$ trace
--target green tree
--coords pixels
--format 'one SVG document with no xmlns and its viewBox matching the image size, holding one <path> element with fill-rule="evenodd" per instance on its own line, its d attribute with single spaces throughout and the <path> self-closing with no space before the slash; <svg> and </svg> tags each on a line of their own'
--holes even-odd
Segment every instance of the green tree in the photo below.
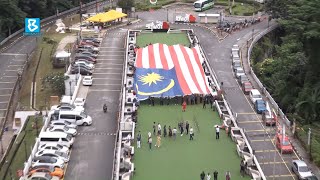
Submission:
<svg viewBox="0 0 320 180">
<path fill-rule="evenodd" d="M 313 90 L 311 94 L 308 96 L 307 96 L 306 100 L 301 101 L 296 104 L 296 108 L 297 112 L 303 116 L 307 124 L 311 124 L 311 123 L 316 121 L 319 116 L 318 112 L 320 109 L 320 91 L 318 90 Z"/>
</svg>

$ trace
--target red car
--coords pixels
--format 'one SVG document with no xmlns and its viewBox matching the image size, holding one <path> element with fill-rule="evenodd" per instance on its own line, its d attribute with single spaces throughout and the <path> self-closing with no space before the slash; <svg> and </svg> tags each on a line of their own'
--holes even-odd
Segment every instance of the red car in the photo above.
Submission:
<svg viewBox="0 0 320 180">
<path fill-rule="evenodd" d="M 253 88 L 252 84 L 250 83 L 252 82 L 246 82 L 242 83 L 242 89 L 244 93 L 244 94 L 248 95 Z"/>
<path fill-rule="evenodd" d="M 79 46 L 84 45 L 91 45 L 95 47 L 99 47 L 99 44 L 92 41 L 88 41 L 90 40 L 86 41 L 84 40 L 80 42 L 79 45 Z"/>
<path fill-rule="evenodd" d="M 293 148 L 289 140 L 288 136 L 285 135 L 285 136 L 283 139 L 283 135 L 278 133 L 276 136 L 276 146 L 282 153 L 283 154 L 289 154 L 293 153 Z"/>
</svg>

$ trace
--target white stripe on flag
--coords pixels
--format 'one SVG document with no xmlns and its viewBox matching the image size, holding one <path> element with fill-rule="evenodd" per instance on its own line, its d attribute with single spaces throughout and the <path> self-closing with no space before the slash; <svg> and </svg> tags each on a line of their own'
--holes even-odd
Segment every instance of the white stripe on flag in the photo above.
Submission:
<svg viewBox="0 0 320 180">
<path fill-rule="evenodd" d="M 191 92 L 194 93 L 200 93 L 195 84 L 190 73 L 184 57 L 182 52 L 180 48 L 180 45 L 175 45 L 173 46 L 177 55 L 178 60 L 180 67 L 182 71 L 183 76 L 187 83 Z"/>
<path fill-rule="evenodd" d="M 149 59 L 148 46 L 142 49 L 142 68 L 149 68 L 150 67 L 149 64 Z"/>
<path fill-rule="evenodd" d="M 155 60 L 155 65 L 157 69 L 163 69 L 163 66 L 161 62 L 159 48 L 159 43 L 157 43 L 153 45 L 154 58 Z"/>
<path fill-rule="evenodd" d="M 168 69 L 172 69 L 174 66 L 174 64 L 169 50 L 168 46 L 164 44 L 163 46 L 164 50 L 164 55 L 166 58 L 166 60 L 168 65 Z"/>
<path fill-rule="evenodd" d="M 204 61 L 204 59 L 200 52 L 199 46 L 197 45 L 193 48 L 195 48 L 200 60 L 201 65 Z"/>
<path fill-rule="evenodd" d="M 197 82 L 199 85 L 201 89 L 202 93 L 207 93 L 206 89 L 206 85 L 203 79 L 201 72 L 201 70 L 200 70 L 193 53 L 192 49 L 188 48 L 185 48 L 190 59 L 193 69 L 195 75 L 197 80 Z M 202 67 L 201 64 L 200 66 Z"/>
</svg>

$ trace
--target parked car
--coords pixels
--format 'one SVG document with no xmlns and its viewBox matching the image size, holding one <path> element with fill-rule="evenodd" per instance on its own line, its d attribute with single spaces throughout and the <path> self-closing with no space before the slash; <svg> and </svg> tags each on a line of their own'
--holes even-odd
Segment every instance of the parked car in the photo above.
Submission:
<svg viewBox="0 0 320 180">
<path fill-rule="evenodd" d="M 92 37 L 85 37 L 81 39 L 86 41 L 88 41 L 86 40 L 92 41 L 96 43 L 100 43 L 101 41 L 99 39 Z"/>
<path fill-rule="evenodd" d="M 277 116 L 276 112 L 272 109 L 270 107 L 267 101 L 266 104 L 266 109 L 262 114 L 262 119 L 266 126 L 275 126 L 277 122 Z"/>
<path fill-rule="evenodd" d="M 39 147 L 38 149 L 39 151 L 44 150 L 52 150 L 59 151 L 64 153 L 69 154 L 69 148 L 65 146 L 61 145 L 58 143 L 46 143 L 48 144 L 44 144 L 40 146 Z"/>
<path fill-rule="evenodd" d="M 59 104 L 61 105 L 56 105 L 51 107 L 51 110 L 55 110 L 68 111 L 78 111 L 80 112 L 84 111 L 84 107 L 78 107 L 74 105 L 68 104 Z"/>
<path fill-rule="evenodd" d="M 261 99 L 262 101 L 262 96 L 258 90 L 256 89 L 252 89 L 249 94 L 249 97 L 252 103 L 254 104 L 256 100 L 257 100 Z"/>
<path fill-rule="evenodd" d="M 245 75 L 245 73 L 242 67 L 238 67 L 235 72 L 236 77 L 238 78 L 240 77 L 238 76 Z"/>
<path fill-rule="evenodd" d="M 77 130 L 73 128 L 70 128 L 66 126 L 51 126 L 53 127 L 49 127 L 47 130 L 47 131 L 52 132 L 64 132 L 73 136 L 75 136 L 77 134 Z"/>
<path fill-rule="evenodd" d="M 82 54 L 87 55 L 92 57 L 97 58 L 98 54 L 93 53 L 89 51 L 84 51 L 79 54 Z"/>
<path fill-rule="evenodd" d="M 247 76 L 245 75 L 240 75 L 238 79 L 238 83 L 239 83 L 241 87 L 243 83 L 250 82 Z"/>
<path fill-rule="evenodd" d="M 91 70 L 80 67 L 80 74 L 83 75 L 92 75 L 92 71 Z M 74 74 L 78 74 L 79 72 L 79 68 L 77 67 L 72 67 L 71 69 L 71 73 Z"/>
<path fill-rule="evenodd" d="M 312 173 L 311 171 L 308 167 L 306 163 L 304 161 L 300 160 L 293 160 L 292 163 L 292 170 L 298 177 L 298 179 L 302 179 L 304 180 L 308 178 L 306 177 L 310 177 L 314 175 Z"/>
<path fill-rule="evenodd" d="M 84 76 L 83 80 L 82 81 L 83 85 L 86 86 L 91 86 L 93 82 L 92 76 Z"/>
<path fill-rule="evenodd" d="M 32 167 L 41 166 L 45 165 L 46 166 L 54 167 L 58 167 L 62 169 L 64 168 L 64 161 L 61 159 L 56 158 L 52 157 L 41 156 L 39 157 L 34 157 L 32 161 Z"/>
<path fill-rule="evenodd" d="M 74 105 L 77 106 L 84 107 L 85 103 L 85 99 L 83 98 L 76 98 L 74 102 Z"/>
<path fill-rule="evenodd" d="M 79 43 L 80 47 L 82 45 L 91 45 L 95 47 L 99 47 L 101 45 L 98 43 L 96 43 L 92 41 L 88 40 L 84 40 Z"/>
<path fill-rule="evenodd" d="M 293 153 L 293 148 L 289 140 L 288 136 L 285 135 L 283 139 L 283 135 L 281 133 L 277 133 L 276 138 L 276 146 L 280 152 L 282 152 L 284 154 L 289 154 Z"/>
<path fill-rule="evenodd" d="M 99 52 L 99 48 L 97 47 L 95 47 L 91 45 L 82 45 L 78 46 L 79 50 L 80 48 L 82 49 L 93 50 L 91 51 Z"/>
<path fill-rule="evenodd" d="M 85 59 L 78 59 L 73 62 L 76 63 L 78 62 L 87 64 L 88 66 L 92 66 L 93 64 L 94 67 L 94 62 L 89 61 Z M 91 63 L 92 65 L 90 65 Z"/>
<path fill-rule="evenodd" d="M 77 54 L 75 57 L 75 61 L 79 61 L 81 59 L 82 60 L 86 60 L 93 63 L 96 63 L 98 61 L 96 59 L 87 55 L 81 54 Z"/>
<path fill-rule="evenodd" d="M 63 178 L 64 174 L 64 172 L 61 168 L 57 168 L 56 166 L 56 168 L 48 166 L 37 166 L 39 167 L 31 168 L 29 171 L 29 177 L 36 173 L 43 173 L 50 174 L 52 176 L 56 176 L 60 178 L 60 179 Z"/>
<path fill-rule="evenodd" d="M 306 177 L 306 180 L 318 180 L 318 178 L 314 175 Z"/>
<path fill-rule="evenodd" d="M 236 62 L 242 63 L 241 62 L 240 58 L 232 58 L 232 64 L 234 64 Z"/>
<path fill-rule="evenodd" d="M 51 121 L 50 127 L 51 126 L 67 126 L 67 127 L 76 129 L 77 127 L 77 125 L 73 123 L 71 123 L 67 121 L 64 121 L 58 120 L 56 121 Z"/>
<path fill-rule="evenodd" d="M 27 180 L 59 180 L 60 178 L 56 176 L 53 176 L 47 173 L 43 172 L 36 172 L 32 174 L 27 177 Z"/>
<path fill-rule="evenodd" d="M 233 63 L 233 71 L 235 72 L 237 68 L 243 67 L 241 66 L 241 62 L 239 61 L 237 61 Z"/>
<path fill-rule="evenodd" d="M 42 156 L 49 157 L 54 157 L 60 159 L 61 159 L 65 162 L 68 162 L 69 160 L 68 154 L 58 151 L 52 150 L 42 150 L 37 152 L 36 152 L 35 156 L 38 157 Z"/>
<path fill-rule="evenodd" d="M 252 82 L 246 82 L 242 83 L 242 89 L 244 93 L 244 94 L 248 95 L 253 88 L 252 84 L 250 83 Z"/>
<path fill-rule="evenodd" d="M 266 111 L 266 102 L 263 100 L 257 99 L 259 100 L 256 100 L 254 105 L 255 109 L 258 114 L 261 114 Z"/>
<path fill-rule="evenodd" d="M 72 68 L 71 66 L 72 70 L 74 68 L 81 68 L 79 69 L 83 68 L 88 70 L 93 71 L 93 67 L 88 66 L 82 63 L 78 64 L 72 64 Z"/>
</svg>

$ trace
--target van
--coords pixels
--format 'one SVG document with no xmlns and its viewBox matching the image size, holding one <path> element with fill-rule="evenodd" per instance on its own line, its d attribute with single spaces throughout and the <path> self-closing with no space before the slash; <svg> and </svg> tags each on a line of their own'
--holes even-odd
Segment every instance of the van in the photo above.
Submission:
<svg viewBox="0 0 320 180">
<path fill-rule="evenodd" d="M 66 133 L 62 132 L 41 132 L 39 135 L 39 146 L 41 146 L 48 143 L 58 143 L 69 148 L 70 147 L 71 147 L 74 141 L 74 138 Z"/>
<path fill-rule="evenodd" d="M 267 101 L 266 104 L 266 111 L 264 111 L 262 115 L 262 119 L 266 126 L 275 126 L 277 121 L 277 116 L 276 112 L 272 109 L 272 111 L 268 103 Z"/>
<path fill-rule="evenodd" d="M 83 125 L 87 126 L 92 124 L 92 118 L 89 116 L 83 111 L 82 112 L 76 111 L 59 111 L 58 119 L 61 120 L 67 121 L 71 123 L 75 123 L 77 125 Z"/>
</svg>

